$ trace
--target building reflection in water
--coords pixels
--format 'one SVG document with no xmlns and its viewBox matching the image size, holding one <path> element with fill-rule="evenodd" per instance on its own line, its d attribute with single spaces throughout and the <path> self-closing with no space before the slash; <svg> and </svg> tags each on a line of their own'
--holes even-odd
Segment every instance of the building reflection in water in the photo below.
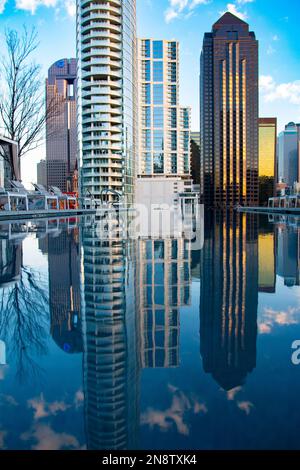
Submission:
<svg viewBox="0 0 300 470">
<path fill-rule="evenodd" d="M 259 222 L 258 247 L 258 290 L 262 293 L 275 293 L 276 289 L 276 234 L 273 225 L 269 224 L 266 217 L 260 217 Z"/>
<path fill-rule="evenodd" d="M 142 366 L 147 368 L 164 367 L 177 367 L 179 363 L 179 338 L 180 328 L 179 307 L 188 305 L 190 301 L 190 242 L 181 238 L 153 239 L 149 236 L 149 239 L 138 239 L 138 290 L 140 297 L 141 357 Z"/>
<path fill-rule="evenodd" d="M 82 233 L 83 255 L 83 305 L 84 367 L 84 386 L 87 444 L 88 449 L 133 449 L 138 447 L 136 443 L 139 412 L 139 376 L 140 372 L 138 350 L 138 320 L 135 307 L 135 267 L 136 245 L 127 240 L 117 217 L 113 215 L 104 217 L 108 236 L 99 238 L 96 225 L 92 228 L 83 228 Z"/>
<path fill-rule="evenodd" d="M 200 313 L 200 348 L 205 372 L 210 373 L 220 386 L 227 391 L 243 384 L 247 376 L 256 366 L 257 311 L 258 305 L 258 236 L 257 215 L 247 214 L 229 213 L 214 213 L 208 216 L 205 222 L 205 236 L 204 247 L 201 254 L 201 290 Z"/>
<path fill-rule="evenodd" d="M 59 347 L 68 353 L 77 353 L 83 351 L 82 338 L 80 296 L 80 261 L 79 230 L 78 226 L 71 225 L 64 221 L 55 221 L 59 223 L 55 227 L 53 222 L 50 226 L 50 232 L 47 237 L 39 240 L 39 247 L 48 257 L 49 289 L 51 332 L 52 337 Z"/>
<path fill-rule="evenodd" d="M 284 279 L 284 284 L 289 287 L 298 286 L 300 285 L 300 248 L 300 238 L 299 227 L 293 225 L 288 223 L 280 223 L 276 225 L 277 249 L 278 256 L 277 259 L 277 274 Z"/>
</svg>

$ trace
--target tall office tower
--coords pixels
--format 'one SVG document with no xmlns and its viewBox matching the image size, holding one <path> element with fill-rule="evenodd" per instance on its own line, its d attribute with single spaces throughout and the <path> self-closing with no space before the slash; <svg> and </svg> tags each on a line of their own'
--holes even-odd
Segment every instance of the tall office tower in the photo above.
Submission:
<svg viewBox="0 0 300 470">
<path fill-rule="evenodd" d="M 141 344 L 141 363 L 144 368 L 156 368 L 179 367 L 180 307 L 188 305 L 190 300 L 190 285 L 191 281 L 190 266 L 191 255 L 189 241 L 182 238 L 176 239 L 139 239 L 138 244 L 137 269 L 137 292 L 139 292 L 140 330 Z"/>
<path fill-rule="evenodd" d="M 46 150 L 47 172 L 47 182 L 48 186 L 57 186 L 63 191 L 72 191 L 72 177 L 76 167 L 78 143 L 76 118 L 77 84 L 77 59 L 63 59 L 54 63 L 48 70 L 48 77 L 46 80 L 46 104 L 50 111 L 49 116 L 46 122 Z"/>
<path fill-rule="evenodd" d="M 201 147 L 201 193 L 203 202 L 207 205 L 216 207 L 233 206 L 237 204 L 254 206 L 258 204 L 258 43 L 253 32 L 249 32 L 249 25 L 232 14 L 227 12 L 214 24 L 211 33 L 205 33 L 201 58 L 200 95 Z"/>
<path fill-rule="evenodd" d="M 300 165 L 298 159 L 298 126 L 293 122 L 291 122 L 285 126 L 285 130 L 280 133 L 278 137 L 278 181 L 286 183 L 289 188 L 292 189 L 295 182 L 299 182 L 299 178 L 298 174 Z"/>
<path fill-rule="evenodd" d="M 191 143 L 190 141 L 191 149 L 191 176 L 194 184 L 196 185 L 200 185 L 200 132 L 191 132 Z"/>
<path fill-rule="evenodd" d="M 133 202 L 136 155 L 137 122 L 136 26 L 136 0 L 96 0 L 92 3 L 84 0 L 77 0 L 77 53 L 79 60 L 79 100 L 78 113 L 79 135 L 80 172 L 80 184 L 82 193 L 90 192 L 96 199 L 103 196 L 103 200 L 113 200 L 120 195 L 124 196 L 128 203 Z"/>
<path fill-rule="evenodd" d="M 46 160 L 39 160 L 41 161 L 37 163 L 37 183 L 42 185 L 45 187 L 47 187 L 47 165 Z"/>
<path fill-rule="evenodd" d="M 190 108 L 179 106 L 179 43 L 175 41 L 144 39 L 139 39 L 138 43 L 139 123 L 139 140 L 138 153 L 139 157 L 138 172 L 138 178 L 173 177 L 190 179 Z"/>
<path fill-rule="evenodd" d="M 258 260 L 257 231 L 257 216 L 252 214 L 246 215 L 227 212 L 216 212 L 208 216 L 205 225 L 205 238 L 204 247 L 201 253 L 201 289 L 200 312 L 200 334 L 201 354 L 205 372 L 210 373 L 221 387 L 225 390 L 230 390 L 243 384 L 247 375 L 256 367 L 257 313 L 258 305 Z"/>
<path fill-rule="evenodd" d="M 137 312 L 135 306 L 135 270 L 134 266 L 135 242 L 130 242 L 124 237 L 120 222 L 114 214 L 109 214 L 103 223 L 108 227 L 107 236 L 99 239 L 97 224 L 102 222 L 98 218 L 92 227 L 83 227 L 82 232 L 83 256 L 83 303 L 84 373 L 85 415 L 88 450 L 110 449 L 115 450 L 137 449 L 137 429 L 139 421 L 139 373 Z"/>
<path fill-rule="evenodd" d="M 277 153 L 277 118 L 259 118 L 259 200 L 260 206 L 266 205 L 269 198 L 276 195 L 277 169 L 277 161 L 276 157 Z"/>
</svg>

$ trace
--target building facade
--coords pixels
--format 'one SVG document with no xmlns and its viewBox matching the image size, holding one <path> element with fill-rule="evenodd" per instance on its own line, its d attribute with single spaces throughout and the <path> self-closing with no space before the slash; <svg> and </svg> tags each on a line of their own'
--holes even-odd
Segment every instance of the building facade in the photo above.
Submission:
<svg viewBox="0 0 300 470">
<path fill-rule="evenodd" d="M 74 171 L 77 165 L 77 151 L 78 147 L 77 140 L 76 107 L 77 97 L 77 59 L 61 59 L 53 64 L 49 69 L 46 81 L 46 103 L 49 114 L 46 121 L 46 151 L 47 173 L 47 186 L 58 186 L 62 191 L 72 191 L 72 179 Z"/>
<path fill-rule="evenodd" d="M 285 130 L 280 133 L 278 137 L 278 182 L 282 182 L 286 184 L 288 188 L 293 189 L 294 183 L 299 181 L 299 169 L 298 146 L 299 139 L 298 136 L 298 130 L 300 129 L 300 125 L 297 125 L 293 122 L 291 122 L 285 126 Z"/>
<path fill-rule="evenodd" d="M 125 196 L 127 202 L 132 202 L 134 195 L 134 184 L 136 153 L 137 125 L 136 25 L 136 0 L 113 0 L 109 2 L 98 0 L 92 3 L 81 0 L 77 0 L 77 53 L 79 60 L 79 96 L 78 115 L 79 137 L 80 185 L 83 194 L 90 193 L 97 199 L 113 200 L 117 195 Z"/>
<path fill-rule="evenodd" d="M 46 160 L 40 160 L 39 164 L 38 162 L 37 165 L 37 183 L 42 185 L 45 187 L 47 187 L 47 164 Z"/>
<path fill-rule="evenodd" d="M 200 185 L 200 132 L 191 132 L 191 139 L 190 143 L 191 147 L 191 175 L 194 185 Z"/>
<path fill-rule="evenodd" d="M 20 163 L 18 153 L 18 143 L 6 137 L 0 136 L 0 187 L 5 188 L 10 188 L 10 180 L 18 180 L 21 178 L 20 167 Z"/>
<path fill-rule="evenodd" d="M 258 43 L 254 33 L 249 31 L 249 25 L 227 11 L 213 26 L 211 33 L 205 33 L 201 58 L 200 93 L 201 151 L 201 192 L 203 201 L 206 205 L 218 207 L 231 206 L 238 204 L 254 206 L 258 204 Z"/>
<path fill-rule="evenodd" d="M 277 161 L 276 157 L 277 153 L 277 118 L 259 118 L 259 199 L 260 205 L 265 205 L 270 197 L 276 196 L 277 168 Z"/>
<path fill-rule="evenodd" d="M 139 113 L 138 178 L 173 177 L 190 178 L 190 108 L 179 106 L 179 43 L 175 41 L 146 39 L 138 39 L 138 91 Z"/>
</svg>

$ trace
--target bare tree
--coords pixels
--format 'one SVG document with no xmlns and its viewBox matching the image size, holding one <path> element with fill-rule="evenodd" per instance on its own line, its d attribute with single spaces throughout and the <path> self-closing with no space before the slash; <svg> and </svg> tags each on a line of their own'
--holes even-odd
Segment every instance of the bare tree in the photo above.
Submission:
<svg viewBox="0 0 300 470">
<path fill-rule="evenodd" d="M 58 111 L 57 106 L 54 101 L 45 105 L 44 89 L 40 77 L 41 67 L 31 59 L 39 44 L 36 30 L 33 28 L 29 32 L 25 26 L 21 34 L 14 30 L 7 30 L 5 36 L 6 54 L 0 61 L 0 75 L 2 92 L 0 95 L 0 129 L 6 137 L 10 138 L 18 143 L 18 155 L 19 159 L 30 151 L 41 145 L 44 137 L 44 128 L 47 119 Z M 3 151 L 2 156 L 10 165 L 14 177 L 16 177 L 13 163 L 10 159 L 10 155 Z"/>
</svg>

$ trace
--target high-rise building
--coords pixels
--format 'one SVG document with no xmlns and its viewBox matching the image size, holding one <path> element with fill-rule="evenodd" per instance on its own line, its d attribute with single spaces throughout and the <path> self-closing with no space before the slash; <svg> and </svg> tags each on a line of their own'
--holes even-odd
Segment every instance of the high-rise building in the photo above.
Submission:
<svg viewBox="0 0 300 470">
<path fill-rule="evenodd" d="M 45 187 L 47 187 L 47 165 L 46 160 L 39 160 L 41 161 L 37 163 L 37 183 L 42 185 Z"/>
<path fill-rule="evenodd" d="M 211 33 L 205 33 L 201 58 L 200 97 L 201 143 L 201 188 L 202 200 L 206 205 L 218 207 L 231 206 L 238 204 L 254 206 L 258 204 L 258 44 L 254 32 L 249 32 L 249 25 L 227 11 L 213 26 Z"/>
<path fill-rule="evenodd" d="M 194 185 L 200 185 L 200 132 L 191 132 L 191 175 Z"/>
<path fill-rule="evenodd" d="M 49 110 L 49 114 L 46 121 L 46 151 L 47 173 L 47 186 L 58 186 L 62 191 L 72 191 L 72 177 L 76 166 L 78 145 L 76 116 L 77 86 L 77 59 L 61 59 L 54 63 L 48 70 L 48 77 L 46 80 L 46 105 Z"/>
<path fill-rule="evenodd" d="M 225 390 L 230 390 L 243 384 L 247 375 L 256 367 L 257 316 L 258 302 L 258 224 L 257 215 L 218 211 L 212 214 L 208 214 L 205 223 L 205 237 L 204 246 L 201 252 L 201 290 L 200 313 L 200 336 L 201 354 L 205 372 L 210 373 L 220 386 Z"/>
<path fill-rule="evenodd" d="M 136 29 L 136 0 L 113 0 L 109 1 L 97 0 L 92 3 L 81 0 L 77 0 L 77 53 L 79 60 L 78 115 L 79 135 L 80 183 L 82 193 L 90 192 L 96 199 L 112 200 L 118 195 L 124 196 L 127 202 L 133 201 L 136 154 L 137 122 Z"/>
<path fill-rule="evenodd" d="M 261 206 L 267 204 L 269 198 L 276 195 L 277 169 L 277 162 L 276 158 L 277 152 L 277 118 L 260 118 L 259 121 L 259 202 Z"/>
<path fill-rule="evenodd" d="M 294 185 L 294 183 L 299 181 L 299 177 L 298 173 L 299 171 L 298 148 L 298 126 L 293 122 L 291 122 L 285 126 L 285 130 L 280 133 L 278 137 L 278 181 L 286 183 L 289 188 L 292 189 Z"/>
<path fill-rule="evenodd" d="M 138 75 L 139 115 L 138 178 L 172 177 L 190 178 L 190 108 L 179 106 L 179 45 L 178 41 L 143 39 L 138 39 Z"/>
</svg>

